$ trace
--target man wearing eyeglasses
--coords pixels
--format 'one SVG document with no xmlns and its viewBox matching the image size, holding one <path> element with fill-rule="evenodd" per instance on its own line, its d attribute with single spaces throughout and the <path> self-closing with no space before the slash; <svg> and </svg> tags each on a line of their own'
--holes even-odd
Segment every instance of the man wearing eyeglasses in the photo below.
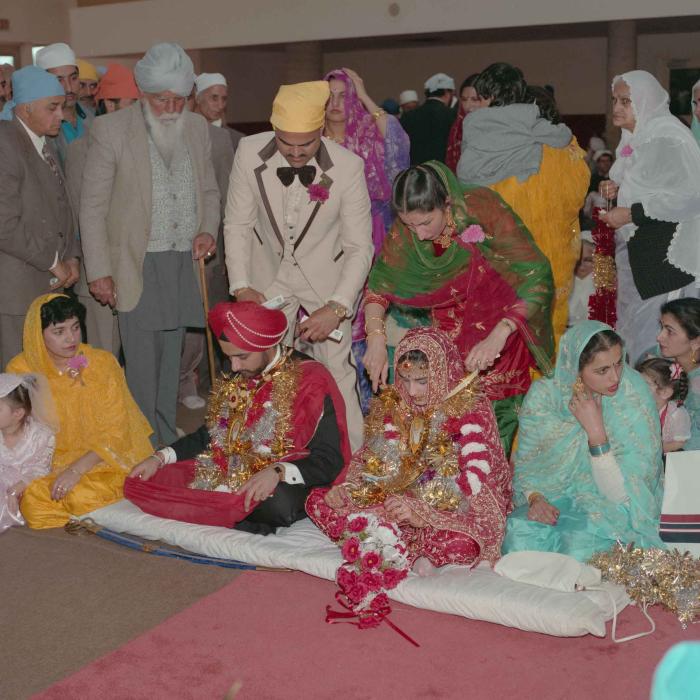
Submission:
<svg viewBox="0 0 700 700">
<path fill-rule="evenodd" d="M 171 444 L 177 437 L 175 421 L 181 349 L 186 328 L 205 326 L 196 267 L 199 259 L 209 260 L 215 254 L 220 215 L 219 195 L 212 162 L 207 120 L 184 109 L 194 84 L 193 62 L 179 45 L 166 43 L 153 46 L 135 66 L 134 75 L 141 98 L 130 106 L 95 120 L 90 132 L 80 203 L 80 226 L 86 272 L 91 294 L 100 302 L 116 310 L 124 357 L 127 382 L 136 402 L 153 427 L 155 444 Z"/>
</svg>

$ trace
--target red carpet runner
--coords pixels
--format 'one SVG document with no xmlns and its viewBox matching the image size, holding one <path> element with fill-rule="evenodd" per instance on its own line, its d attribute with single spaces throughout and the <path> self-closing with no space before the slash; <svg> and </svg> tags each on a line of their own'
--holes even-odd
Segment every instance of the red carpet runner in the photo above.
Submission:
<svg viewBox="0 0 700 700">
<path fill-rule="evenodd" d="M 422 645 L 415 649 L 386 625 L 364 632 L 348 624 L 325 625 L 325 606 L 333 601 L 335 584 L 298 573 L 250 572 L 162 624 L 41 693 L 35 700 L 172 700 L 191 699 L 222 700 L 236 680 L 243 684 L 235 700 L 285 700 L 327 698 L 347 700 L 405 700 L 415 698 L 465 699 L 524 698 L 580 700 L 594 698 L 648 698 L 653 670 L 665 651 L 675 642 L 700 637 L 699 625 L 684 632 L 674 617 L 655 607 L 651 612 L 658 625 L 655 635 L 621 645 L 593 637 L 561 639 L 425 611 L 394 603 L 393 620 Z M 626 608 L 618 623 L 619 636 L 643 630 L 643 619 L 637 608 Z"/>
</svg>

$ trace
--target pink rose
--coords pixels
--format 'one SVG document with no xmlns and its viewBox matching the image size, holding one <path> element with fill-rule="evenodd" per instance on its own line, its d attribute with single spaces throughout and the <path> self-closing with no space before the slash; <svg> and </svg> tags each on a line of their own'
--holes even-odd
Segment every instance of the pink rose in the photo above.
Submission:
<svg viewBox="0 0 700 700">
<path fill-rule="evenodd" d="M 380 590 L 383 586 L 383 578 L 380 574 L 376 574 L 369 571 L 364 571 L 359 577 L 359 582 L 366 586 L 368 590 L 373 591 Z"/>
<path fill-rule="evenodd" d="M 346 541 L 341 550 L 344 559 L 349 563 L 354 563 L 358 558 L 360 554 L 360 542 L 356 537 L 352 537 Z"/>
<path fill-rule="evenodd" d="M 407 572 L 405 570 L 401 570 L 390 568 L 383 572 L 384 587 L 387 589 L 391 589 L 395 587 L 407 576 Z"/>
<path fill-rule="evenodd" d="M 362 565 L 363 569 L 368 570 L 374 569 L 379 567 L 382 561 L 382 558 L 377 552 L 371 551 L 365 554 L 362 559 Z"/>
<path fill-rule="evenodd" d="M 84 354 L 80 353 L 72 357 L 67 361 L 67 367 L 73 370 L 80 371 L 84 369 L 88 366 L 88 359 Z"/>
<path fill-rule="evenodd" d="M 329 192 L 328 188 L 320 184 L 311 184 L 308 188 L 309 198 L 310 202 L 319 202 L 324 203 L 329 197 Z"/>
<path fill-rule="evenodd" d="M 357 604 L 361 602 L 369 592 L 369 589 L 365 585 L 358 581 L 358 582 L 350 586 L 344 591 L 345 593 L 352 603 Z"/>
<path fill-rule="evenodd" d="M 634 151 L 630 144 L 626 144 L 621 150 L 620 152 L 620 156 L 623 157 L 629 157 L 632 155 Z"/>
<path fill-rule="evenodd" d="M 374 611 L 379 611 L 383 609 L 389 608 L 389 599 L 385 593 L 381 593 L 372 600 L 370 605 L 370 609 Z"/>
<path fill-rule="evenodd" d="M 342 566 L 337 571 L 336 576 L 336 580 L 341 590 L 346 591 L 354 585 L 360 577 L 354 572 L 349 570 Z"/>
<path fill-rule="evenodd" d="M 483 242 L 486 236 L 482 227 L 477 224 L 472 224 L 463 231 L 460 236 L 461 240 L 465 243 L 474 243 Z"/>
<path fill-rule="evenodd" d="M 363 517 L 358 517 L 349 521 L 349 528 L 351 532 L 355 533 L 359 533 L 363 531 L 367 527 L 368 523 L 367 518 Z"/>
</svg>

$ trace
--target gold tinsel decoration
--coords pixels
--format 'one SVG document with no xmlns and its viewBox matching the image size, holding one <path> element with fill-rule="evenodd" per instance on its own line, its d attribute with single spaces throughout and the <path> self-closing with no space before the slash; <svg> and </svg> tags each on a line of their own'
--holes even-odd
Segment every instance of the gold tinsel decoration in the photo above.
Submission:
<svg viewBox="0 0 700 700">
<path fill-rule="evenodd" d="M 612 289 L 616 287 L 616 265 L 613 257 L 611 256 L 593 253 L 593 276 L 594 284 L 596 289 Z"/>
<path fill-rule="evenodd" d="M 295 447 L 291 436 L 293 404 L 296 398 L 301 369 L 301 364 L 285 355 L 266 380 L 273 382 L 270 400 L 278 415 L 269 441 L 270 453 L 266 455 L 256 452 L 244 428 L 248 411 L 252 407 L 257 390 L 263 387 L 263 382 L 254 390 L 247 389 L 247 381 L 239 375 L 225 375 L 214 383 L 205 422 L 211 431 L 217 423 L 226 404 L 230 426 L 237 425 L 236 431 L 229 429 L 227 437 L 223 444 L 216 445 L 228 459 L 230 466 L 233 456 L 237 457 L 237 464 L 224 475 L 213 458 L 214 440 L 209 450 L 198 456 L 193 480 L 188 487 L 205 490 L 214 490 L 223 483 L 235 491 L 248 481 L 251 476 L 269 465 L 283 459 Z"/>
<path fill-rule="evenodd" d="M 670 550 L 634 547 L 633 543 L 625 546 L 618 542 L 608 551 L 595 554 L 588 563 L 601 570 L 604 579 L 624 586 L 629 596 L 640 605 L 651 605 L 660 604 L 676 615 L 684 629 L 700 615 L 700 559 L 694 557 L 687 551 L 683 553 L 676 549 Z"/>
</svg>

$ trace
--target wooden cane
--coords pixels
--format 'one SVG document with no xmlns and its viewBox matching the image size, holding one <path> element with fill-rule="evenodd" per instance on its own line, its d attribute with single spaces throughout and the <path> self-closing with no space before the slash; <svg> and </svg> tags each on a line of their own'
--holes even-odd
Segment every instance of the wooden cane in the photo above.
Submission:
<svg viewBox="0 0 700 700">
<path fill-rule="evenodd" d="M 214 350 L 211 330 L 208 323 L 209 305 L 208 291 L 205 272 L 205 259 L 203 256 L 198 259 L 199 265 L 199 272 L 205 318 L 205 328 L 207 344 L 208 362 L 211 386 L 214 387 L 215 377 Z"/>
</svg>

